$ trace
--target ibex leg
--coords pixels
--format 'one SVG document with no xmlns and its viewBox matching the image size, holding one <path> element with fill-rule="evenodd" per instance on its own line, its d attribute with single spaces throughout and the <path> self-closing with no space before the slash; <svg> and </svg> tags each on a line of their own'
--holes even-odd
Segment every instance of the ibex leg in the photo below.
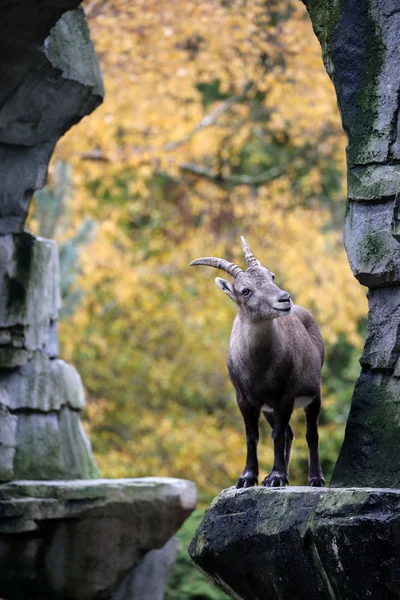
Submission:
<svg viewBox="0 0 400 600">
<path fill-rule="evenodd" d="M 237 482 L 237 488 L 247 487 L 251 487 L 257 484 L 258 480 L 258 467 L 257 448 L 259 437 L 259 431 L 258 424 L 260 411 L 258 411 L 251 406 L 245 399 L 239 398 L 237 399 L 240 410 L 243 416 L 246 432 L 247 452 L 246 465 Z"/>
<path fill-rule="evenodd" d="M 294 438 L 294 434 L 291 426 L 288 424 L 286 428 L 286 435 L 285 456 L 285 462 L 287 471 L 288 473 L 291 455 L 292 445 Z"/>
<path fill-rule="evenodd" d="M 294 433 L 289 423 L 286 428 L 285 437 L 286 437 L 285 446 L 285 459 L 286 469 L 288 473 L 289 468 L 293 439 L 294 441 Z M 274 420 L 272 411 L 262 411 L 267 421 L 270 425 L 273 430 L 274 427 Z"/>
<path fill-rule="evenodd" d="M 321 406 L 321 397 L 317 396 L 304 410 L 306 417 L 306 423 L 307 427 L 306 436 L 309 452 L 309 486 L 322 487 L 326 484 L 325 483 L 320 463 L 319 456 L 318 442 L 319 438 L 318 433 L 318 418 Z"/>
<path fill-rule="evenodd" d="M 282 487 L 288 484 L 287 467 L 286 461 L 287 459 L 287 442 L 286 433 L 289 425 L 289 421 L 292 411 L 293 403 L 288 402 L 285 407 L 280 407 L 279 412 L 275 410 L 273 414 L 273 424 L 272 437 L 274 444 L 274 464 L 271 473 L 263 480 L 262 485 L 269 487 Z"/>
</svg>

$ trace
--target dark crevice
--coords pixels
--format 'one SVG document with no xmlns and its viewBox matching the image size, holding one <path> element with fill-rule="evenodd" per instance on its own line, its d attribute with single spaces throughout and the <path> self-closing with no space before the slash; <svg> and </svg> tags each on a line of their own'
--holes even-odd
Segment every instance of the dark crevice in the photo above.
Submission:
<svg viewBox="0 0 400 600">
<path fill-rule="evenodd" d="M 350 171 L 358 169 L 367 168 L 365 167 L 375 166 L 379 167 L 384 166 L 393 166 L 400 165 L 400 159 L 392 157 L 381 161 L 374 161 L 363 163 L 354 163 L 348 166 L 348 170 Z M 395 112 L 398 113 L 399 109 L 398 107 Z"/>
<path fill-rule="evenodd" d="M 380 196 L 375 199 L 362 199 L 358 198 L 356 199 L 352 198 L 348 198 L 348 201 L 354 203 L 362 203 L 363 205 L 367 205 L 376 206 L 376 205 L 381 203 L 383 204 L 387 204 L 391 202 L 393 203 L 396 197 L 396 195 L 390 194 L 392 195 L 384 196 Z"/>
<path fill-rule="evenodd" d="M 398 124 L 399 115 L 400 107 L 400 86 L 397 90 L 396 95 L 397 99 L 395 112 L 394 111 L 391 123 L 391 139 L 389 143 L 388 158 L 391 160 L 393 147 L 397 140 Z M 393 159 L 394 162 L 397 159 Z M 399 162 L 398 158 L 396 162 Z"/>
<path fill-rule="evenodd" d="M 6 407 L 11 414 L 18 415 L 24 414 L 29 415 L 35 414 L 50 415 L 54 415 L 58 417 L 63 409 L 67 408 L 71 411 L 80 414 L 82 410 L 72 407 L 68 402 L 64 402 L 60 404 L 59 409 L 51 409 L 46 411 L 40 408 L 23 407 L 19 408 L 11 408 L 7 405 Z"/>
<path fill-rule="evenodd" d="M 399 288 L 400 286 L 399 282 L 387 282 L 383 283 L 380 283 L 374 286 L 372 285 L 365 286 L 370 290 L 384 289 L 393 288 Z M 359 280 L 360 278 L 365 279 L 366 277 L 370 278 L 374 276 L 369 273 L 360 273 L 356 275 L 356 279 Z"/>
</svg>

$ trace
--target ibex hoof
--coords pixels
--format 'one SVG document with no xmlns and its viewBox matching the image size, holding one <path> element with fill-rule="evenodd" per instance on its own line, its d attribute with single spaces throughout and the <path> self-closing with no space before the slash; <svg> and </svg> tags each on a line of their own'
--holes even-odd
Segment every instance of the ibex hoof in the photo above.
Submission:
<svg viewBox="0 0 400 600">
<path fill-rule="evenodd" d="M 269 487 L 283 487 L 289 483 L 287 475 L 284 473 L 273 471 L 262 481 L 262 486 Z"/>
<path fill-rule="evenodd" d="M 238 478 L 238 482 L 237 483 L 236 488 L 246 488 L 255 486 L 258 482 L 258 479 L 256 475 L 249 473 L 244 473 Z"/>
<path fill-rule="evenodd" d="M 325 480 L 322 474 L 317 476 L 313 476 L 309 477 L 309 486 L 314 487 L 324 487 L 325 485 Z"/>
</svg>

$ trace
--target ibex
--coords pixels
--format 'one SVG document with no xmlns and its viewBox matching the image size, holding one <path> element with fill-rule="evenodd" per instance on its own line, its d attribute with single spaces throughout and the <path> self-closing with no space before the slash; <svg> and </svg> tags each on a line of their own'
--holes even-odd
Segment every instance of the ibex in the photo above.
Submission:
<svg viewBox="0 0 400 600">
<path fill-rule="evenodd" d="M 229 343 L 228 362 L 229 375 L 235 389 L 237 401 L 244 420 L 247 445 L 247 457 L 245 467 L 237 482 L 238 488 L 255 486 L 258 482 L 258 469 L 257 446 L 259 438 L 258 424 L 261 410 L 271 427 L 274 446 L 274 464 L 271 472 L 262 482 L 262 486 L 281 487 L 288 484 L 288 470 L 294 436 L 289 423 L 294 407 L 303 407 L 306 417 L 306 436 L 309 452 L 309 486 L 322 487 L 325 483 L 320 464 L 318 446 L 318 420 L 321 404 L 321 370 L 324 358 L 324 344 L 318 327 L 312 314 L 301 306 L 294 305 L 289 294 L 274 283 L 275 276 L 255 258 L 242 236 L 242 245 L 248 268 L 244 271 L 235 264 L 221 258 L 207 257 L 192 261 L 191 265 L 206 265 L 225 271 L 234 278 L 233 283 L 217 277 L 216 283 L 237 305 L 238 313 L 234 320 Z"/>
</svg>

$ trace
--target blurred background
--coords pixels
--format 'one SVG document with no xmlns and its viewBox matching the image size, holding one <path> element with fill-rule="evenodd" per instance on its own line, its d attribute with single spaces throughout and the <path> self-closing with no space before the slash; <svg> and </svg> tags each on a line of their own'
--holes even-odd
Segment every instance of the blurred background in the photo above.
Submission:
<svg viewBox="0 0 400 600">
<path fill-rule="evenodd" d="M 303 4 L 297 0 L 94 0 L 83 3 L 104 77 L 107 98 L 102 106 L 60 140 L 50 168 L 48 188 L 36 194 L 28 226 L 36 233 L 56 239 L 60 250 L 63 302 L 60 325 L 61 356 L 79 369 L 87 394 L 86 424 L 101 472 L 106 477 L 170 476 L 191 479 L 198 485 L 200 511 L 221 489 L 234 485 L 245 463 L 244 427 L 227 374 L 226 353 L 235 307 L 214 285 L 215 269 L 189 269 L 190 260 L 207 255 L 219 256 L 244 266 L 239 235 L 243 235 L 260 262 L 275 272 L 277 283 L 316 316 L 326 343 L 326 361 L 323 373 L 323 412 L 320 419 L 321 460 L 328 483 L 340 447 L 354 384 L 357 377 L 367 309 L 365 292 L 352 276 L 343 247 L 342 232 L 345 209 L 345 137 L 342 131 L 334 91 L 322 64 L 321 51 Z M 167 600 L 220 599 L 225 595 L 207 585 L 189 565 L 185 547 L 202 512 L 198 512 L 184 525 L 182 551 L 167 592 Z M 307 484 L 307 452 L 303 411 L 295 411 L 292 422 L 296 437 L 290 471 L 291 485 Z M 269 427 L 261 422 L 260 469 L 262 477 L 269 472 L 273 458 Z"/>
</svg>

